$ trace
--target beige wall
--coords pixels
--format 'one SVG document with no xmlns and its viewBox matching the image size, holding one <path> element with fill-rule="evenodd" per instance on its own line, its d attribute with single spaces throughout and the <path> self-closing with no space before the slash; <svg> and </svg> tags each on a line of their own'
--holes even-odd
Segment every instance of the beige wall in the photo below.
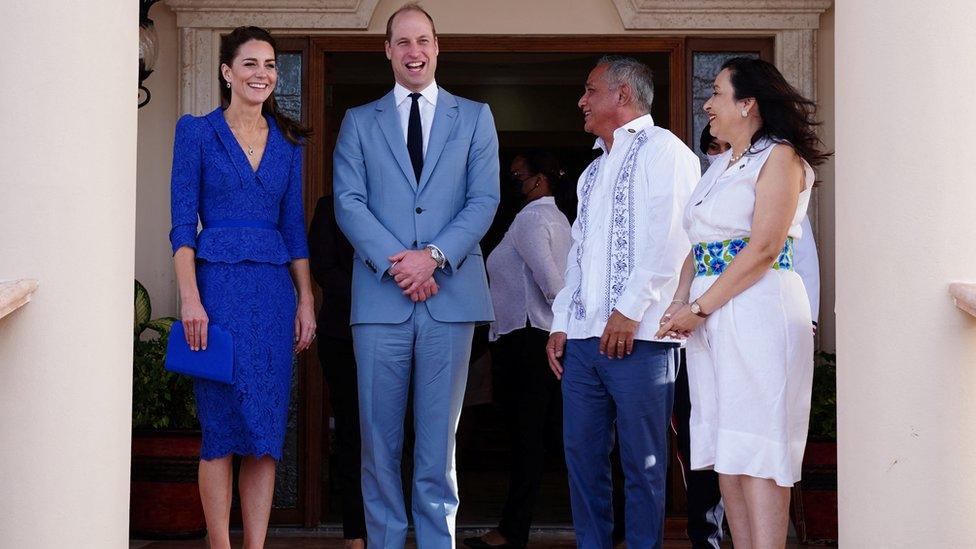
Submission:
<svg viewBox="0 0 976 549">
<path fill-rule="evenodd" d="M 972 0 L 944 0 L 940 2 L 899 2 L 865 0 L 837 2 L 835 21 L 836 58 L 836 169 L 837 291 L 838 411 L 841 546 L 857 548 L 972 547 L 976 536 L 976 439 L 973 434 L 976 423 L 976 320 L 954 308 L 946 292 L 947 281 L 976 279 L 976 261 L 970 250 L 976 231 L 976 188 L 969 167 L 976 163 L 976 150 L 961 145 L 976 123 L 976 113 L 969 98 L 976 86 L 974 65 L 976 5 Z"/>
<path fill-rule="evenodd" d="M 136 229 L 135 266 L 136 277 L 148 290 L 152 300 L 154 317 L 175 315 L 177 305 L 176 286 L 168 236 L 170 225 L 170 174 L 175 124 L 178 117 L 178 36 L 174 13 L 164 3 L 157 3 L 149 10 L 159 37 L 158 61 L 152 75 L 146 80 L 145 85 L 153 93 L 150 102 L 138 111 L 137 197 L 136 205 L 137 225 Z"/>
<path fill-rule="evenodd" d="M 496 0 L 488 1 L 466 0 L 426 0 L 421 3 L 435 20 L 438 33 L 445 34 L 615 34 L 625 32 L 620 17 L 611 0 L 589 0 L 568 2 L 564 0 Z M 390 14 L 406 2 L 402 0 L 380 0 L 367 32 L 385 33 L 386 22 Z"/>
<path fill-rule="evenodd" d="M 133 235 L 135 230 L 137 3 L 102 0 L 67 2 L 44 0 L 6 2 L 0 22 L 0 46 L 8 68 L 7 85 L 0 87 L 4 141 L 0 153 L 4 173 L 0 181 L 0 278 L 36 277 L 41 284 L 31 304 L 0 320 L 0 544 L 12 548 L 121 548 L 127 546 L 133 285 Z"/>
</svg>

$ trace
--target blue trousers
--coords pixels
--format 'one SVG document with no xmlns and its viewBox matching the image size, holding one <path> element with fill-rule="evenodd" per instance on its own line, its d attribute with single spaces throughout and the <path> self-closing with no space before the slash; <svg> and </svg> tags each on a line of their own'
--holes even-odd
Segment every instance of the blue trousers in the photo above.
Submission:
<svg viewBox="0 0 976 549">
<path fill-rule="evenodd" d="M 626 540 L 628 549 L 660 548 L 663 544 L 666 474 L 668 463 L 668 429 L 672 410 L 678 351 L 677 344 L 635 341 L 633 353 L 622 359 L 611 359 L 599 353 L 599 338 L 569 340 L 566 347 L 562 384 L 564 419 L 564 443 L 569 479 L 572 512 L 578 547 L 585 549 L 611 549 L 613 524 L 611 466 L 609 456 L 614 445 L 614 423 L 619 438 L 621 460 L 624 473 Z"/>
<path fill-rule="evenodd" d="M 402 490 L 401 469 L 405 417 L 408 395 L 412 386 L 415 436 L 412 498 L 412 512 L 418 548 L 453 549 L 455 545 L 455 522 L 459 503 L 455 464 L 455 436 L 465 391 L 474 323 L 446 323 L 433 320 L 423 303 L 418 303 L 408 321 L 398 324 L 357 324 L 352 327 L 357 366 L 362 448 L 362 485 L 368 542 L 370 546 L 388 549 L 405 547 L 408 524 Z"/>
</svg>

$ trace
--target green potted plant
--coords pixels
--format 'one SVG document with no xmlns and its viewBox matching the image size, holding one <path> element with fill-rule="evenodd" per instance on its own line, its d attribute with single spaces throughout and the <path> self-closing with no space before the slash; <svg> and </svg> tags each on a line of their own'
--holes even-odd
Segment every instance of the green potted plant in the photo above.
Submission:
<svg viewBox="0 0 976 549">
<path fill-rule="evenodd" d="M 135 280 L 133 370 L 133 422 L 130 521 L 130 532 L 133 537 L 155 539 L 200 537 L 205 534 L 205 524 L 197 480 L 197 470 L 200 452 L 200 434 L 195 412 L 191 378 L 164 370 L 164 363 L 170 328 L 176 319 L 169 317 L 151 319 L 151 302 L 147 289 Z"/>
<path fill-rule="evenodd" d="M 811 405 L 811 413 L 808 439 L 803 462 L 802 480 L 794 491 L 793 496 L 794 517 L 798 536 L 804 542 L 818 540 L 836 540 L 838 536 L 837 511 L 836 385 L 836 354 L 821 351 L 816 353 Z"/>
</svg>

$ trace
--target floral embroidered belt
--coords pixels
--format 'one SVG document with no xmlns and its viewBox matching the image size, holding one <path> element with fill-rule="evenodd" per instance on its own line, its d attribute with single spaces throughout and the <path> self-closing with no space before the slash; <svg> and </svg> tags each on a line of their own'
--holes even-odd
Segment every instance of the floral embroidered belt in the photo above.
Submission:
<svg viewBox="0 0 976 549">
<path fill-rule="evenodd" d="M 750 241 L 750 237 L 744 237 L 715 242 L 702 242 L 693 244 L 692 249 L 695 262 L 695 276 L 717 276 L 723 273 L 734 258 Z M 770 267 L 775 270 L 793 270 L 793 264 L 794 242 L 792 237 L 788 237 L 779 255 Z"/>
</svg>

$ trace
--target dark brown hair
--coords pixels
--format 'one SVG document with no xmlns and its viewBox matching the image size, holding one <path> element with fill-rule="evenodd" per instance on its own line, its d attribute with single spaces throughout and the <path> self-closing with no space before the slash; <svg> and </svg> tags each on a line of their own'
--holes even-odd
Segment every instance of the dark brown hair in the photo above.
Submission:
<svg viewBox="0 0 976 549">
<path fill-rule="evenodd" d="M 832 153 L 823 150 L 821 141 L 814 130 L 821 123 L 815 119 L 816 104 L 803 96 L 789 84 L 774 65 L 764 60 L 735 57 L 725 62 L 721 69 L 729 69 L 735 100 L 754 98 L 758 106 L 762 124 L 752 138 L 752 144 L 765 137 L 775 142 L 788 142 L 802 158 L 812 165 L 818 165 L 827 160 Z"/>
<path fill-rule="evenodd" d="M 222 37 L 221 42 L 219 62 L 230 66 L 237 55 L 241 46 L 248 41 L 255 40 L 268 43 L 277 56 L 277 48 L 276 43 L 268 31 L 260 27 L 248 26 L 236 27 L 230 34 Z M 273 92 L 265 101 L 262 107 L 262 114 L 269 115 L 273 117 L 279 129 L 288 140 L 295 144 L 302 144 L 303 140 L 311 135 L 311 131 L 286 115 L 278 108 Z M 225 105 L 229 105 L 231 100 L 231 90 L 228 86 L 219 67 L 218 68 L 218 78 L 221 97 Z"/>
<path fill-rule="evenodd" d="M 404 12 L 411 11 L 419 12 L 426 16 L 430 23 L 434 39 L 437 36 L 436 29 L 432 18 L 427 11 L 422 8 L 417 2 L 409 2 L 397 9 L 388 19 L 386 27 L 386 41 L 389 42 L 392 40 L 392 30 L 393 22 L 396 16 Z"/>
</svg>

